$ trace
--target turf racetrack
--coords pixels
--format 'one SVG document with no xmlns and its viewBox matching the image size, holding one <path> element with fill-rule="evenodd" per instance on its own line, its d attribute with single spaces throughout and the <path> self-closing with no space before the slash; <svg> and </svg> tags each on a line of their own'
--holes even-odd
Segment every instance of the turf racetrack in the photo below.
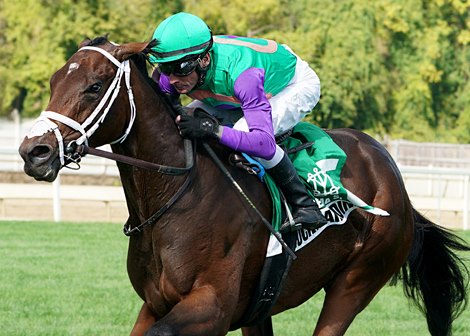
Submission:
<svg viewBox="0 0 470 336">
<path fill-rule="evenodd" d="M 15 222 L 0 221 L 0 336 L 24 335 L 46 336 L 61 335 L 128 335 L 141 306 L 141 301 L 134 292 L 127 277 L 126 265 L 127 239 L 122 233 L 122 226 L 117 224 L 87 223 Z M 428 335 L 424 317 L 406 300 L 400 283 L 397 287 L 386 286 L 367 308 L 354 321 L 347 334 L 360 336 L 371 335 L 390 335 L 417 336 Z M 319 293 L 311 300 L 299 307 L 274 317 L 275 336 L 304 336 L 311 335 L 321 307 L 323 293 Z M 468 307 L 454 324 L 453 336 L 470 335 L 470 308 Z M 459 235 L 470 242 L 470 232 L 459 231 Z M 470 254 L 465 254 L 466 264 L 470 269 Z M 230 336 L 240 336 L 240 331 L 229 333 Z"/>
</svg>

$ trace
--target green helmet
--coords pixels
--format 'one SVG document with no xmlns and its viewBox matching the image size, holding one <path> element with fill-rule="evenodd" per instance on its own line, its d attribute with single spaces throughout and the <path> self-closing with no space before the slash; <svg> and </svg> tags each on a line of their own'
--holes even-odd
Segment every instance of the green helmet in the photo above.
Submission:
<svg viewBox="0 0 470 336">
<path fill-rule="evenodd" d="M 209 50 L 212 45 L 212 35 L 210 29 L 204 21 L 197 16 L 187 13 L 182 12 L 173 15 L 167 18 L 159 24 L 154 33 L 153 38 L 158 40 L 158 44 L 152 48 L 155 54 L 150 56 L 151 63 L 163 63 L 175 61 L 191 55 L 199 55 Z"/>
</svg>

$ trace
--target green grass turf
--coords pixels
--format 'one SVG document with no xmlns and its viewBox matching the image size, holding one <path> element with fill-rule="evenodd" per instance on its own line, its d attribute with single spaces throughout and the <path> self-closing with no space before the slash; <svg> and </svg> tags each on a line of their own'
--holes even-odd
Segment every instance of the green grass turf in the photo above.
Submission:
<svg viewBox="0 0 470 336">
<path fill-rule="evenodd" d="M 128 335 L 142 303 L 133 290 L 127 277 L 126 267 L 127 239 L 122 233 L 120 224 L 90 223 L 9 222 L 0 222 L 0 335 Z M 427 331 L 424 317 L 405 298 L 400 285 L 396 287 L 385 287 L 368 307 L 354 321 L 346 335 L 427 335 Z M 294 336 L 311 335 L 321 307 L 323 292 L 299 307 L 274 317 L 275 336 Z M 470 312 L 468 307 L 454 324 L 453 335 L 470 335 Z M 470 243 L 470 230 L 458 233 Z M 242 335 L 237 331 L 230 336 Z M 470 267 L 468 259 L 465 264 Z"/>
</svg>

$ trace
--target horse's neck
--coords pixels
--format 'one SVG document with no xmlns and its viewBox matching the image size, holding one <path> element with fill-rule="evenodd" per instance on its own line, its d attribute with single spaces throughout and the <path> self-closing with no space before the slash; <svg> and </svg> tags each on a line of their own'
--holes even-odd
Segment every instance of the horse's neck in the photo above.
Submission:
<svg viewBox="0 0 470 336">
<path fill-rule="evenodd" d="M 183 142 L 177 131 L 175 124 L 168 110 L 169 106 L 165 104 L 162 97 L 158 96 L 146 82 L 139 87 L 134 84 L 135 92 L 134 91 L 137 111 L 133 129 L 124 143 L 112 146 L 114 152 L 143 160 L 165 165 L 180 167 L 184 167 L 185 162 Z M 140 218 L 147 218 L 160 207 L 174 192 L 175 186 L 179 185 L 185 179 L 179 176 L 173 177 L 157 172 L 118 164 L 122 183 L 125 190 L 129 211 Z"/>
<path fill-rule="evenodd" d="M 182 147 L 182 140 L 177 131 L 170 109 L 171 107 L 164 101 L 164 97 L 157 93 L 155 91 L 144 76 L 132 62 L 132 76 L 131 80 L 135 98 L 136 110 L 136 118 L 132 130 L 124 144 L 113 146 L 114 151 L 141 159 L 161 163 L 176 164 L 185 159 L 178 153 Z"/>
</svg>

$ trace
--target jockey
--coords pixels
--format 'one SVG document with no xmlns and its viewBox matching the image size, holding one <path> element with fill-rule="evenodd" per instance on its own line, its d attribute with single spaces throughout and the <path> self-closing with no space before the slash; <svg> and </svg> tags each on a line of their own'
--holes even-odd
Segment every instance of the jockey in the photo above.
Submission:
<svg viewBox="0 0 470 336">
<path fill-rule="evenodd" d="M 316 73 L 287 47 L 270 40 L 231 36 L 212 36 L 211 31 L 204 21 L 198 17 L 187 13 L 178 13 L 167 18 L 159 24 L 152 37 L 158 41 L 149 60 L 158 65 L 153 77 L 162 90 L 173 98 L 185 94 L 195 100 L 187 106 L 200 107 L 218 119 L 221 123 L 209 118 L 201 118 L 185 115 L 178 116 L 176 122 L 183 138 L 213 138 L 231 149 L 249 154 L 256 158 L 280 187 L 292 209 L 295 226 L 286 221 L 280 231 L 296 230 L 302 228 L 316 229 L 327 222 L 320 211 L 314 199 L 310 196 L 287 155 L 275 142 L 275 136 L 292 128 L 318 103 L 320 95 L 320 82 Z"/>
</svg>

